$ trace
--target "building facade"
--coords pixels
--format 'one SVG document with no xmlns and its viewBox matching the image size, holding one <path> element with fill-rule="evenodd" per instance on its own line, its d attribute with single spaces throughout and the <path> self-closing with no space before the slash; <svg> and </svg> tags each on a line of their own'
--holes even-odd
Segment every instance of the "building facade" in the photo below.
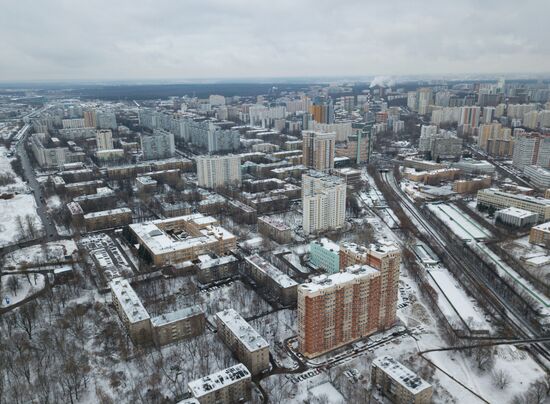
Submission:
<svg viewBox="0 0 550 404">
<path fill-rule="evenodd" d="M 375 359 L 372 363 L 371 378 L 373 386 L 377 387 L 383 396 L 387 397 L 392 403 L 399 404 L 428 404 L 432 402 L 433 389 L 431 385 L 416 375 L 416 374 L 396 360 L 389 356 L 383 356 Z"/>
<path fill-rule="evenodd" d="M 198 185 L 207 188 L 213 188 L 232 185 L 241 185 L 241 172 L 240 157 L 237 155 L 227 155 L 225 156 L 203 156 L 197 157 L 196 161 L 197 165 Z"/>
<path fill-rule="evenodd" d="M 302 204 L 303 230 L 306 235 L 323 231 L 343 228 L 345 221 L 346 197 L 346 183 L 341 177 L 327 175 L 317 172 L 312 172 L 302 175 Z"/>
<path fill-rule="evenodd" d="M 310 131 L 303 131 L 302 136 L 303 134 L 303 156 L 302 160 L 304 165 L 310 168 L 321 171 L 329 170 L 334 168 L 335 145 L 336 135 L 334 132 L 330 133 L 326 133 Z"/>
<path fill-rule="evenodd" d="M 239 360 L 245 365 L 252 375 L 256 375 L 270 368 L 269 351 L 269 344 L 249 323 L 245 321 L 243 317 L 233 309 L 226 309 L 216 314 L 216 318 L 217 334 L 231 350 Z"/>
</svg>

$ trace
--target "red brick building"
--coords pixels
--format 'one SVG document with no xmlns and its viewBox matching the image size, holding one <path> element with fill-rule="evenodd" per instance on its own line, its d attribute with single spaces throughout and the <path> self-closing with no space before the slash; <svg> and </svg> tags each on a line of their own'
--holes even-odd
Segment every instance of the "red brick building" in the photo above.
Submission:
<svg viewBox="0 0 550 404">
<path fill-rule="evenodd" d="M 394 244 L 373 245 L 369 248 L 344 243 L 341 247 L 341 268 L 347 268 L 343 271 L 329 276 L 324 275 L 314 278 L 312 282 L 300 285 L 298 289 L 298 335 L 299 349 L 305 357 L 315 357 L 361 338 L 390 327 L 395 323 L 400 259 L 400 251 Z"/>
</svg>

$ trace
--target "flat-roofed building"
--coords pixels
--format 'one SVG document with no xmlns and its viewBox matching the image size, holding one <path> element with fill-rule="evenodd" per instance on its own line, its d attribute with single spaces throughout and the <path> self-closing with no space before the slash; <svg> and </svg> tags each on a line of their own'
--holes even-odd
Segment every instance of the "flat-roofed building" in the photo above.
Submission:
<svg viewBox="0 0 550 404">
<path fill-rule="evenodd" d="M 251 398 L 251 374 L 244 364 L 240 363 L 228 368 L 188 383 L 188 387 L 192 395 L 201 404 L 231 404 L 249 401 Z"/>
<path fill-rule="evenodd" d="M 117 208 L 108 210 L 88 213 L 83 216 L 84 221 L 87 231 L 93 231 L 110 228 L 125 226 L 132 223 L 132 211 L 128 208 Z"/>
<path fill-rule="evenodd" d="M 298 341 L 300 353 L 309 358 L 316 357 L 366 336 L 374 333 L 379 330 L 381 284 L 380 271 L 368 265 L 356 265 L 347 268 L 342 272 L 314 277 L 310 283 L 301 284 L 298 288 Z"/>
<path fill-rule="evenodd" d="M 321 238 L 310 243 L 310 260 L 311 264 L 318 268 L 322 268 L 329 273 L 337 273 L 340 269 L 340 257 L 339 259 L 340 250 L 339 245 L 332 241 L 326 238 Z"/>
<path fill-rule="evenodd" d="M 196 158 L 198 182 L 199 186 L 207 188 L 214 188 L 233 185 L 241 185 L 241 160 L 239 155 L 226 155 L 224 156 L 200 156 Z"/>
<path fill-rule="evenodd" d="M 245 258 L 247 274 L 251 276 L 259 285 L 266 287 L 275 294 L 283 305 L 294 305 L 296 302 L 296 296 L 298 283 L 282 272 L 272 264 L 257 254 Z"/>
<path fill-rule="evenodd" d="M 269 216 L 263 216 L 258 218 L 257 224 L 259 233 L 267 236 L 271 238 L 277 242 L 281 244 L 285 244 L 289 243 L 292 239 L 292 232 L 290 227 L 281 221 L 274 219 Z"/>
<path fill-rule="evenodd" d="M 194 260 L 200 255 L 211 253 L 215 253 L 221 256 L 225 254 L 236 246 L 236 237 L 219 225 L 217 219 L 197 213 L 188 215 L 133 224 L 129 226 L 130 231 L 153 264 L 157 266 L 178 264 L 183 261 Z"/>
<path fill-rule="evenodd" d="M 237 274 L 239 260 L 233 255 L 226 255 L 221 257 L 205 254 L 198 256 L 196 265 L 197 273 L 197 280 L 203 284 L 207 284 L 216 281 L 232 277 Z"/>
<path fill-rule="evenodd" d="M 324 133 L 312 131 L 303 131 L 303 164 L 310 168 L 321 171 L 328 170 L 334 168 L 335 145 L 336 137 L 336 133 Z"/>
<path fill-rule="evenodd" d="M 383 396 L 387 397 L 392 403 L 401 404 L 428 404 L 432 402 L 433 389 L 431 385 L 422 379 L 409 369 L 390 356 L 383 356 L 375 359 L 372 363 L 372 385 L 378 387 Z"/>
<path fill-rule="evenodd" d="M 325 174 L 317 171 L 312 171 L 307 174 L 302 175 L 302 202 L 303 230 L 306 235 L 322 231 L 338 229 L 343 227 L 345 222 L 346 192 L 346 183 L 342 178 Z"/>
<path fill-rule="evenodd" d="M 529 165 L 530 166 L 525 166 L 524 170 L 524 174 L 528 177 L 531 183 L 536 187 L 540 189 L 545 189 L 550 188 L 550 170 L 539 166 Z"/>
<path fill-rule="evenodd" d="M 164 314 L 151 318 L 151 322 L 154 342 L 159 346 L 165 345 L 179 340 L 200 335 L 204 332 L 206 322 L 204 312 L 200 307 L 195 305 L 172 312 Z"/>
<path fill-rule="evenodd" d="M 226 309 L 216 314 L 217 334 L 232 351 L 238 359 L 248 368 L 252 375 L 258 374 L 270 368 L 269 351 L 269 344 L 242 316 L 233 309 Z"/>
<path fill-rule="evenodd" d="M 537 244 L 546 246 L 550 239 L 550 222 L 546 222 L 536 226 L 532 227 L 530 233 L 529 238 L 529 242 L 533 244 Z"/>
<path fill-rule="evenodd" d="M 539 222 L 550 219 L 550 200 L 543 198 L 536 197 L 520 194 L 515 194 L 501 191 L 495 188 L 489 188 L 478 191 L 477 196 L 477 206 L 483 208 L 489 208 L 497 210 L 513 207 L 530 211 L 539 214 Z"/>
<path fill-rule="evenodd" d="M 380 318 L 379 329 L 385 329 L 390 327 L 396 322 L 396 309 L 398 297 L 398 284 L 401 259 L 401 252 L 398 246 L 392 242 L 380 241 L 367 247 L 358 245 L 354 243 L 342 243 L 340 246 L 340 268 L 345 268 L 352 265 L 363 264 L 372 266 L 381 272 L 381 287 L 383 291 L 379 305 L 380 309 Z"/>
<path fill-rule="evenodd" d="M 535 224 L 538 220 L 538 214 L 530 211 L 513 207 L 509 207 L 504 209 L 498 210 L 495 215 L 495 219 L 497 223 L 499 222 L 509 226 L 518 227 L 523 227 Z"/>
<path fill-rule="evenodd" d="M 481 189 L 487 188 L 491 186 L 492 178 L 489 176 L 481 176 L 481 177 L 465 180 L 457 180 L 453 182 L 452 189 L 454 192 L 461 193 L 471 193 L 476 192 Z"/>
<path fill-rule="evenodd" d="M 484 160 L 477 160 L 465 158 L 457 162 L 453 162 L 451 165 L 452 167 L 460 169 L 463 173 L 477 175 L 481 174 L 492 175 L 495 171 L 495 166 L 489 162 Z"/>
<path fill-rule="evenodd" d="M 150 317 L 134 290 L 126 279 L 120 278 L 115 278 L 110 282 L 111 296 L 113 304 L 120 318 L 132 339 L 136 343 L 147 343 L 151 341 L 151 326 Z"/>
</svg>

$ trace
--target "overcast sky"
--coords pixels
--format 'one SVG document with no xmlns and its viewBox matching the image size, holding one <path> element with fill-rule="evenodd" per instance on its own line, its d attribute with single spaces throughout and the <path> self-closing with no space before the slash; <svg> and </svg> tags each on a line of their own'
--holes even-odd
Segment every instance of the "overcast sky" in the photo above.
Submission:
<svg viewBox="0 0 550 404">
<path fill-rule="evenodd" d="M 323 76 L 486 73 L 550 73 L 550 0 L 495 1 L 363 0 L 153 0 L 0 0 L 0 81 L 81 79 L 86 80 L 221 78 Z"/>
</svg>

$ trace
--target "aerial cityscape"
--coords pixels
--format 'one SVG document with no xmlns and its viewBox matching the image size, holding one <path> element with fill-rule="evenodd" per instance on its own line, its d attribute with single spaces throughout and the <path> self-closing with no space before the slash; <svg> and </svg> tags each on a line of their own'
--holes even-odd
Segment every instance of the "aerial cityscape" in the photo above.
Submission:
<svg viewBox="0 0 550 404">
<path fill-rule="evenodd" d="M 550 3 L 528 0 L 516 17 L 509 12 L 510 2 L 449 4 L 421 0 L 413 9 L 407 2 L 279 3 L 210 0 L 203 2 L 91 1 L 81 5 L 55 0 L 32 5 L 10 0 L 0 6 L 0 297 L 0 403 L 134 403 L 185 404 L 282 403 L 298 404 L 391 403 L 485 403 L 550 404 L 550 57 L 548 20 Z"/>
</svg>

